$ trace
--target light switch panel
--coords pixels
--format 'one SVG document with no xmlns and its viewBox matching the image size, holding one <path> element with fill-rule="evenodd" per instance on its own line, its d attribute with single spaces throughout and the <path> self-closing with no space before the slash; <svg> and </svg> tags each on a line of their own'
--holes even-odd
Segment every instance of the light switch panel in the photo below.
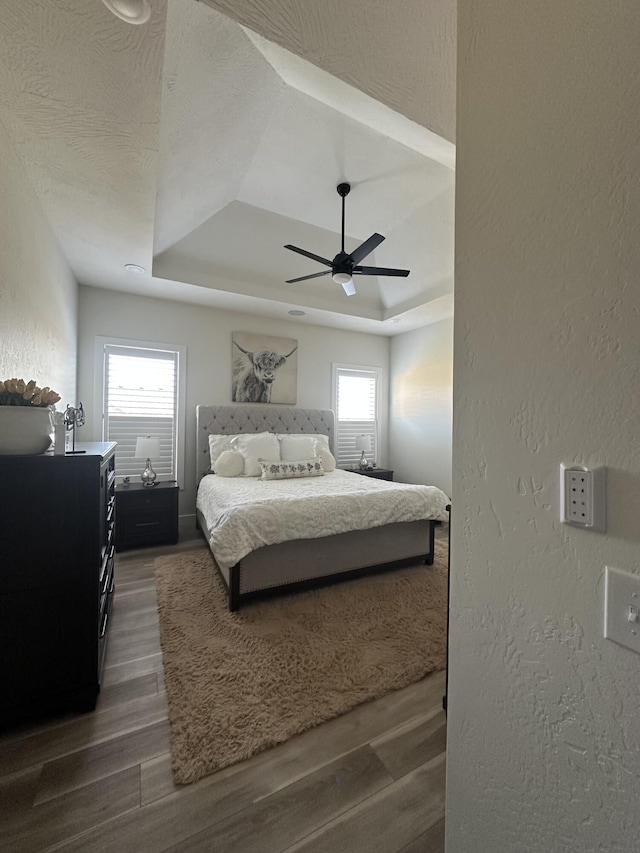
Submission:
<svg viewBox="0 0 640 853">
<path fill-rule="evenodd" d="M 605 572 L 605 606 L 604 637 L 640 653 L 640 575 L 621 571 L 607 566 Z"/>
</svg>

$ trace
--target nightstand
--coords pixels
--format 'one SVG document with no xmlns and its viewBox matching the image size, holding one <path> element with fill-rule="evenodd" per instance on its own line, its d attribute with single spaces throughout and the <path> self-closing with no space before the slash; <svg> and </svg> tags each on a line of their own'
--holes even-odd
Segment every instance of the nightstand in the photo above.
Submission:
<svg viewBox="0 0 640 853">
<path fill-rule="evenodd" d="M 179 488 L 177 482 L 161 482 L 152 487 L 145 486 L 141 483 L 116 486 L 116 551 L 152 545 L 173 544 L 178 541 L 178 502 Z"/>
<path fill-rule="evenodd" d="M 368 477 L 390 481 L 393 481 L 394 470 L 379 468 L 372 468 L 370 469 L 354 469 L 354 473 L 360 474 Z"/>
</svg>

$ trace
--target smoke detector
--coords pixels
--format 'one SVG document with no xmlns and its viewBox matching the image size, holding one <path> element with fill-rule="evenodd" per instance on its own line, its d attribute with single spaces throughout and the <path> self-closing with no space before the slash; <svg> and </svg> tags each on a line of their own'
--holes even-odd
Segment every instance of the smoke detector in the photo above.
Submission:
<svg viewBox="0 0 640 853">
<path fill-rule="evenodd" d="M 122 20 L 131 24 L 138 25 L 146 23 L 150 19 L 151 9 L 148 0 L 102 0 L 103 4 L 115 15 Z"/>
</svg>

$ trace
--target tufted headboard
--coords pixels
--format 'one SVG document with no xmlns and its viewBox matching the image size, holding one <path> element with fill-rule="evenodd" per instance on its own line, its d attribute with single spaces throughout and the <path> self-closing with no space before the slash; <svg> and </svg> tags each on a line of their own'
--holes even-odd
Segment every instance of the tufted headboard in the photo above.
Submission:
<svg viewBox="0 0 640 853">
<path fill-rule="evenodd" d="M 259 432 L 323 434 L 328 436 L 330 449 L 334 452 L 335 416 L 333 410 L 306 409 L 263 405 L 257 406 L 248 405 L 240 406 L 223 405 L 215 406 L 197 405 L 196 410 L 196 420 L 197 432 L 196 441 L 197 463 L 196 478 L 197 484 L 203 476 L 210 473 L 209 434 L 222 434 L 222 435 Z"/>
</svg>

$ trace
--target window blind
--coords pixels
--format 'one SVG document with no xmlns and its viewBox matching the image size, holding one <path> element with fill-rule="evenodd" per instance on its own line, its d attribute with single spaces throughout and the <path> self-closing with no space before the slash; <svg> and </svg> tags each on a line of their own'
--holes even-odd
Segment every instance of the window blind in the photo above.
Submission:
<svg viewBox="0 0 640 853">
<path fill-rule="evenodd" d="M 361 435 L 369 436 L 372 450 L 366 453 L 366 457 L 370 463 L 377 459 L 377 403 L 378 373 L 373 371 L 337 367 L 336 372 L 336 403 L 337 421 L 336 458 L 338 466 L 348 468 L 356 466 L 361 459 L 361 452 L 356 449 L 356 438 Z"/>
<path fill-rule="evenodd" d="M 160 458 L 150 460 L 159 480 L 176 480 L 178 380 L 178 352 L 123 346 L 105 345 L 105 373 L 104 432 L 105 440 L 117 441 L 116 475 L 137 478 L 143 469 L 145 461 L 134 456 L 137 436 L 149 436 L 160 439 Z"/>
</svg>

